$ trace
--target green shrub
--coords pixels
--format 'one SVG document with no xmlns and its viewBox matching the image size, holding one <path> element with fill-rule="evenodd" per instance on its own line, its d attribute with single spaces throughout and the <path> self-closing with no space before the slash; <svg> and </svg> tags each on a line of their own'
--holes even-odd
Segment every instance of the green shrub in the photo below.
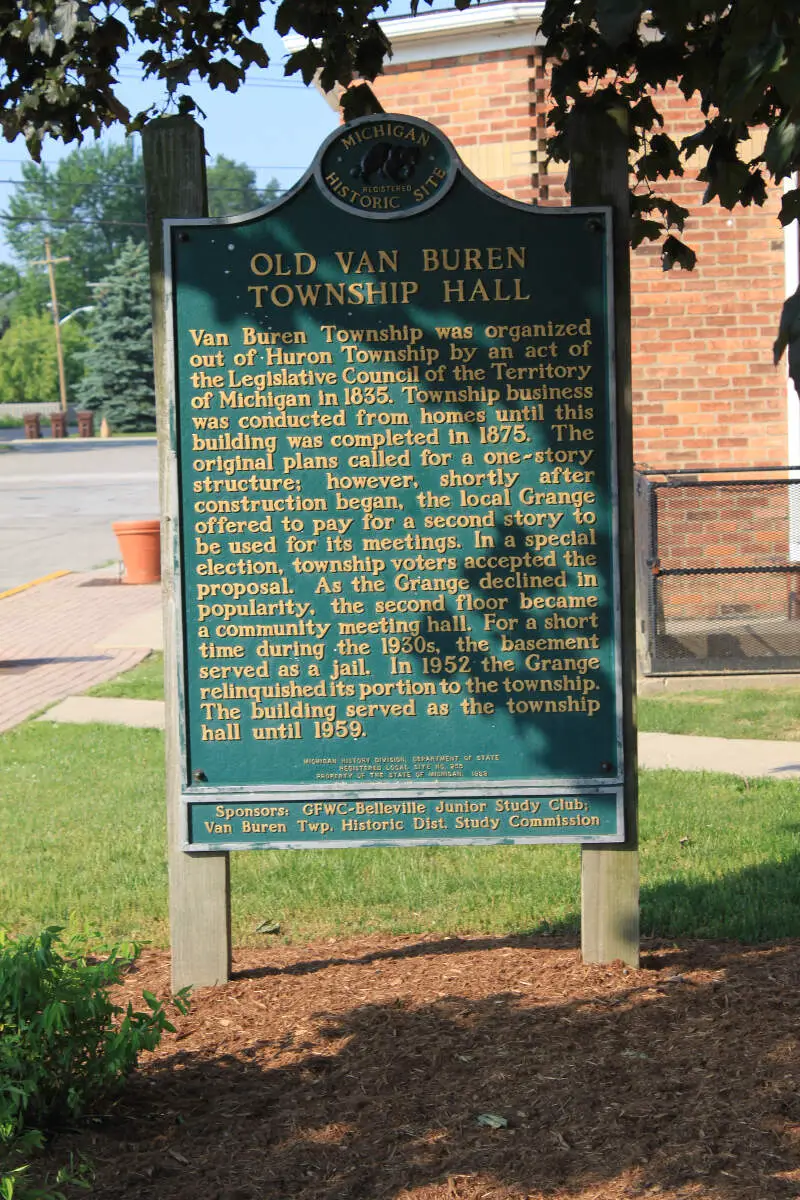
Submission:
<svg viewBox="0 0 800 1200">
<path fill-rule="evenodd" d="M 52 318 L 48 313 L 29 316 L 16 316 L 0 339 L 0 404 L 11 403 L 29 404 L 44 401 L 56 401 L 60 398 L 57 356 Z M 68 388 L 73 389 L 81 377 L 84 353 L 87 345 L 87 337 L 75 322 L 70 322 L 60 330 Z"/>
<path fill-rule="evenodd" d="M 60 930 L 52 926 L 33 936 L 13 940 L 0 931 L 0 1199 L 5 1200 L 18 1195 L 26 1167 L 13 1164 L 42 1143 L 44 1135 L 91 1110 L 117 1088 L 135 1066 L 140 1052 L 156 1048 L 164 1031 L 173 1031 L 163 1003 L 147 992 L 143 993 L 147 1011 L 135 1011 L 130 1003 L 124 1009 L 111 1001 L 108 992 L 138 955 L 139 947 L 114 947 L 93 959 L 74 940 L 63 944 L 63 954 L 57 948 Z M 179 1011 L 186 1012 L 185 994 L 174 998 Z"/>
</svg>

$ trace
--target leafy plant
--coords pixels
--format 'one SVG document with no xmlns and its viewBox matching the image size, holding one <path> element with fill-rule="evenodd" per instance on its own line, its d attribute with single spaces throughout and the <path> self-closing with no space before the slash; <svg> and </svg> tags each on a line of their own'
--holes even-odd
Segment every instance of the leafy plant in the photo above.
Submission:
<svg viewBox="0 0 800 1200">
<path fill-rule="evenodd" d="M 628 138 L 633 245 L 647 239 L 662 239 L 662 263 L 666 270 L 676 263 L 691 270 L 695 253 L 677 237 L 690 213 L 674 203 L 659 181 L 682 176 L 687 162 L 694 161 L 705 188 L 702 203 L 716 199 L 725 208 L 765 203 L 769 184 L 791 183 L 784 194 L 780 219 L 785 226 L 800 215 L 800 192 L 793 178 L 800 160 L 798 44 L 800 37 L 796 5 L 781 0 L 755 0 L 747 4 L 718 4 L 710 0 L 649 0 L 547 0 L 542 20 L 546 54 L 553 63 L 549 124 L 554 131 L 548 149 L 555 160 L 568 161 L 575 150 L 575 117 L 580 117 L 585 130 L 587 111 L 597 119 L 610 115 Z M 692 131 L 676 142 L 665 121 L 670 85 L 684 97 Z"/>
<path fill-rule="evenodd" d="M 26 1164 L 18 1162 L 43 1144 L 44 1136 L 69 1120 L 79 1118 L 111 1094 L 134 1068 L 140 1052 L 155 1049 L 165 1031 L 173 1031 L 163 1003 L 147 991 L 143 993 L 148 1010 L 135 1012 L 130 1002 L 125 1009 L 113 1003 L 108 992 L 138 955 L 138 946 L 112 947 L 99 958 L 91 958 L 74 938 L 58 949 L 60 928 L 51 926 L 34 935 L 13 940 L 0 930 L 0 1199 L 8 1200 L 21 1194 L 31 1198 L 38 1193 L 25 1189 Z M 186 996 L 180 993 L 173 1001 L 180 1012 L 186 1012 Z M 59 1194 L 38 1192 L 40 1196 Z"/>
<path fill-rule="evenodd" d="M 6 239 L 22 274 L 12 265 L 0 263 L 0 332 L 11 318 L 39 313 L 50 299 L 47 272 L 31 264 L 43 258 L 45 236 L 51 237 L 54 254 L 61 260 L 56 270 L 59 305 L 63 316 L 77 307 L 96 303 L 91 285 L 103 279 L 128 242 L 146 243 L 146 217 L 144 167 L 134 137 L 119 142 L 77 146 L 54 165 L 22 163 L 20 183 L 13 189 L 2 215 Z M 220 154 L 206 167 L 210 216 L 249 212 L 275 198 L 281 189 L 276 178 L 259 189 L 253 168 Z"/>
<path fill-rule="evenodd" d="M 248 166 L 222 155 L 218 155 L 207 167 L 207 186 L 209 209 L 209 216 L 216 217 L 246 213 L 260 207 L 276 198 L 280 193 L 280 183 L 273 177 L 262 190 L 257 186 L 255 172 Z"/>
<path fill-rule="evenodd" d="M 800 217 L 800 189 L 795 183 L 800 162 L 800 29 L 797 0 L 752 0 L 742 4 L 709 0 L 546 0 L 541 14 L 545 56 L 553 65 L 549 116 L 551 158 L 572 162 L 611 120 L 628 141 L 632 244 L 660 239 L 663 266 L 692 269 L 697 255 L 680 237 L 690 212 L 671 199 L 671 185 L 694 157 L 705 190 L 701 202 L 716 200 L 726 208 L 764 203 L 770 186 L 787 181 L 779 221 L 787 226 Z M 158 4 L 151 0 L 123 0 L 115 6 L 81 5 L 75 0 L 35 0 L 31 5 L 9 5 L 0 20 L 0 57 L 7 68 L 0 82 L 1 133 L 9 142 L 22 135 L 33 158 L 38 159 L 46 135 L 71 143 L 118 123 L 131 133 L 155 116 L 155 107 L 133 114 L 123 104 L 118 68 L 123 55 L 134 54 L 145 78 L 159 81 L 178 114 L 197 110 L 190 90 L 198 79 L 236 93 L 253 67 L 267 67 L 270 58 L 260 39 L 259 24 L 268 13 L 278 35 L 298 34 L 306 42 L 288 57 L 283 71 L 329 91 L 340 85 L 345 119 L 381 109 L 370 87 L 391 55 L 390 39 L 378 19 L 389 9 L 389 0 L 283 0 L 270 7 L 262 0 L 235 0 L 210 7 L 202 0 Z M 669 90 L 685 97 L 691 128 L 679 141 L 665 126 Z M 413 13 L 434 0 L 410 0 Z M 457 10 L 478 0 L 455 0 Z M 789 346 L 800 341 L 790 330 Z"/>
<path fill-rule="evenodd" d="M 17 316 L 0 339 L 0 404 L 11 403 L 29 404 L 44 401 L 57 401 L 59 394 L 58 371 L 53 320 L 48 313 L 35 316 Z M 69 323 L 62 328 L 62 340 L 68 389 L 72 389 L 80 375 L 81 363 L 86 344 L 86 337 L 76 323 Z"/>
</svg>

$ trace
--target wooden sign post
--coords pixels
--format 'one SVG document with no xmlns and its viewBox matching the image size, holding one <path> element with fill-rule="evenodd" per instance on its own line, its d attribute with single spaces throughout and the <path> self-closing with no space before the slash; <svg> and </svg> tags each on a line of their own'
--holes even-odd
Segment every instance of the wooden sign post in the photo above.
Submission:
<svg viewBox="0 0 800 1200">
<path fill-rule="evenodd" d="M 181 797 L 184 776 L 181 752 L 182 715 L 178 691 L 179 617 L 177 613 L 177 575 L 180 568 L 175 557 L 174 524 L 178 507 L 176 454 L 172 432 L 172 364 L 168 356 L 169 315 L 165 306 L 163 222 L 166 217 L 203 217 L 207 212 L 204 140 L 200 127 L 189 117 L 167 117 L 145 126 L 142 135 L 150 261 L 159 459 L 159 486 L 162 516 L 162 586 L 164 618 L 167 822 L 170 920 L 173 988 L 177 991 L 186 986 L 212 985 L 228 981 L 231 957 L 229 859 L 224 851 L 205 856 L 185 852 Z"/>
<path fill-rule="evenodd" d="M 572 201 L 577 205 L 601 204 L 608 207 L 613 217 L 612 243 L 615 323 L 613 329 L 619 498 L 619 539 L 622 702 L 623 708 L 625 840 L 610 848 L 586 844 L 582 850 L 581 881 L 581 939 L 583 959 L 589 962 L 608 962 L 618 959 L 638 967 L 640 942 L 639 918 L 638 777 L 636 720 L 636 573 L 632 412 L 630 252 L 627 139 L 616 121 L 587 109 L 574 113 L 570 171 Z"/>
</svg>

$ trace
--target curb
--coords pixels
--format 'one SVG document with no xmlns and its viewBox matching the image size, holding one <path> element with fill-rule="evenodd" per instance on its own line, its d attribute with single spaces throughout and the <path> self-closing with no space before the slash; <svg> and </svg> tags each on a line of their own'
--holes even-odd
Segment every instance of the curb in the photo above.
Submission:
<svg viewBox="0 0 800 1200">
<path fill-rule="evenodd" d="M 69 570 L 62 569 L 31 581 L 17 586 L 0 593 L 0 600 L 9 597 L 33 587 L 67 575 L 71 573 Z"/>
<path fill-rule="evenodd" d="M 126 437 L 113 437 L 103 438 L 97 435 L 90 437 L 81 437 L 75 433 L 63 438 L 55 438 L 43 436 L 37 439 L 13 438 L 1 444 L 14 448 L 21 447 L 34 448 L 43 444 L 60 445 L 67 443 L 115 445 L 137 442 L 157 443 L 157 434 L 140 433 Z"/>
</svg>

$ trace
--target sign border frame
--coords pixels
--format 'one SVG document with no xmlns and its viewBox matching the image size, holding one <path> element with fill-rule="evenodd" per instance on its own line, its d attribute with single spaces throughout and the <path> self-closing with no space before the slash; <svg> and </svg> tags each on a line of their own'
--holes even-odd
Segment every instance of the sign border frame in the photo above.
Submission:
<svg viewBox="0 0 800 1200">
<path fill-rule="evenodd" d="M 621 595 L 619 497 L 619 458 L 616 380 L 616 356 L 613 263 L 613 208 L 609 205 L 583 206 L 541 206 L 517 200 L 489 187 L 465 165 L 447 137 L 435 127 L 417 118 L 394 113 L 385 116 L 431 129 L 452 154 L 447 184 L 421 206 L 397 213 L 368 213 L 343 204 L 319 181 L 322 154 L 347 125 L 328 135 L 299 181 L 278 200 L 244 214 L 224 217 L 171 218 L 163 220 L 164 252 L 164 290 L 167 321 L 165 344 L 165 374 L 168 382 L 170 510 L 164 514 L 172 570 L 176 647 L 175 669 L 177 677 L 180 771 L 181 849 L 187 852 L 221 852 L 233 850 L 385 847 L 392 846 L 575 843 L 589 846 L 625 843 L 624 801 L 625 770 L 621 636 Z M 175 241 L 193 228 L 225 229 L 254 223 L 287 204 L 313 180 L 322 199 L 362 220 L 399 219 L 424 213 L 446 197 L 459 175 L 494 201 L 523 212 L 554 218 L 571 216 L 602 217 L 605 242 L 606 364 L 607 426 L 609 441 L 610 566 L 609 579 L 613 581 L 613 626 L 615 674 L 617 772 L 613 776 L 565 777 L 535 782 L 526 779 L 465 781 L 351 782 L 328 781 L 296 787 L 288 784 L 204 786 L 191 780 L 188 756 L 185 640 L 187 636 L 182 558 L 184 536 L 178 432 L 177 289 L 174 269 Z M 340 800 L 408 799 L 421 793 L 427 798 L 493 798 L 549 795 L 561 791 L 584 795 L 616 793 L 618 833 L 607 835 L 563 834 L 555 836 L 445 838 L 316 841 L 269 843 L 205 843 L 188 841 L 190 805 L 213 802 L 221 797 L 255 804 L 312 801 L 326 796 Z"/>
</svg>

